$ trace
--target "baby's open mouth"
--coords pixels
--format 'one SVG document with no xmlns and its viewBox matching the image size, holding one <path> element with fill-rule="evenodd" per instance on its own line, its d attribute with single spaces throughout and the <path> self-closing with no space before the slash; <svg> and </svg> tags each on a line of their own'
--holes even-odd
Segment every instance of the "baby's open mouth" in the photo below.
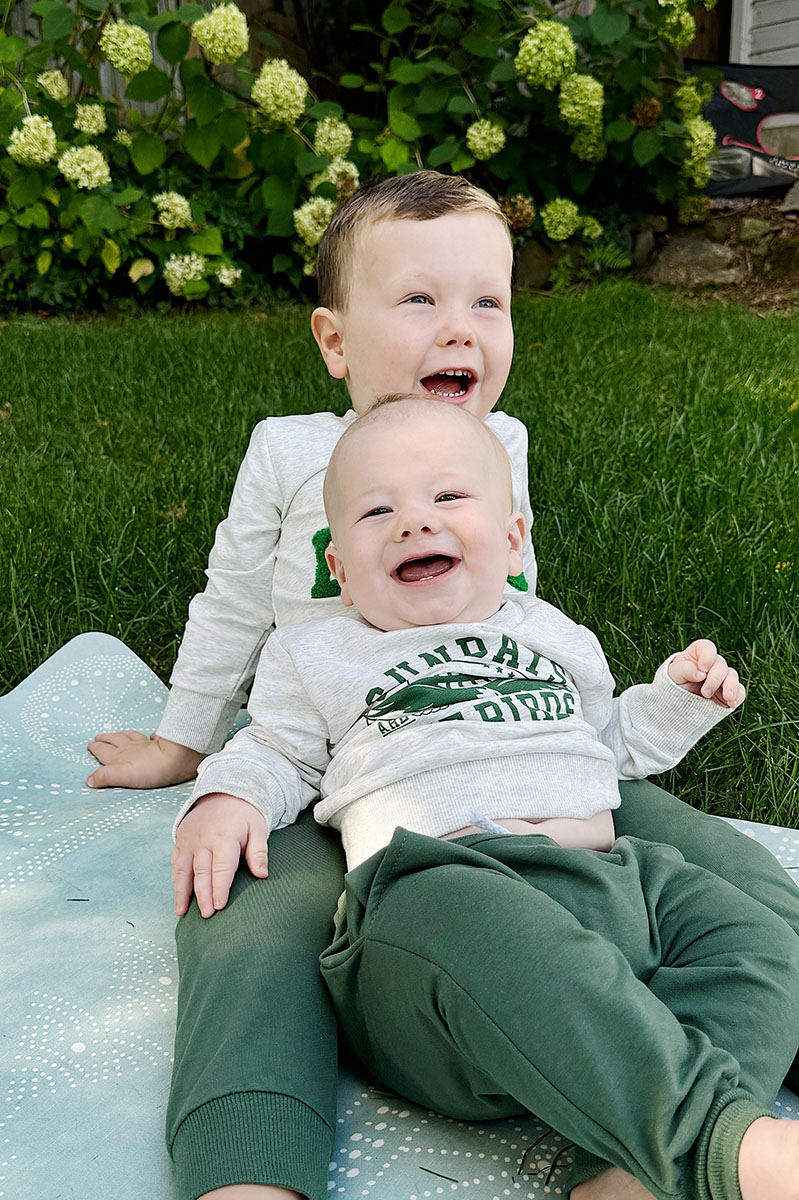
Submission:
<svg viewBox="0 0 799 1200">
<path fill-rule="evenodd" d="M 457 564 L 459 560 L 447 555 L 432 555 L 423 557 L 413 558 L 398 565 L 392 574 L 402 583 L 418 583 L 442 576 L 452 570 Z"/>
<path fill-rule="evenodd" d="M 467 369 L 453 369 L 440 372 L 424 377 L 421 381 L 422 387 L 431 394 L 447 399 L 460 398 L 467 394 L 475 380 L 473 373 Z"/>
</svg>

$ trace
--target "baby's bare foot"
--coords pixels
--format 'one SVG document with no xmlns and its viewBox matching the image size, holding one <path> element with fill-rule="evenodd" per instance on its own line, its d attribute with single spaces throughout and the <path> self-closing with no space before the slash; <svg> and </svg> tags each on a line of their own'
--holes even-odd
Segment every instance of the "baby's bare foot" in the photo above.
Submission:
<svg viewBox="0 0 799 1200">
<path fill-rule="evenodd" d="M 601 1172 L 589 1180 L 578 1185 L 571 1193 L 572 1200 L 654 1200 L 652 1195 L 636 1178 L 619 1168 L 614 1167 Z M 747 1196 L 743 1200 L 750 1200 Z"/>
<path fill-rule="evenodd" d="M 755 1120 L 749 1127 L 743 1137 L 739 1151 L 738 1168 L 739 1183 L 743 1200 L 799 1200 L 799 1122 L 795 1122 L 768 1117 L 762 1117 Z"/>
</svg>

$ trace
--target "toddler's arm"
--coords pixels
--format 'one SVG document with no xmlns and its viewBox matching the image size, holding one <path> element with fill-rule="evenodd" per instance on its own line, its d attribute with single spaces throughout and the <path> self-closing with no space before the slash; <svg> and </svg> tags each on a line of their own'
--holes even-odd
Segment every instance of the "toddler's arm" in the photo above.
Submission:
<svg viewBox="0 0 799 1200">
<path fill-rule="evenodd" d="M 88 750 L 102 765 L 88 776 L 86 783 L 90 787 L 154 788 L 168 786 L 194 778 L 199 764 L 205 756 L 197 751 L 153 734 L 149 737 L 139 732 L 129 730 L 101 734 L 88 744 Z"/>
<path fill-rule="evenodd" d="M 226 906 L 231 885 L 243 854 L 253 876 L 265 878 L 268 874 L 268 858 L 267 851 L 268 829 L 263 815 L 252 805 L 234 796 L 216 793 L 202 797 L 179 824 L 172 854 L 172 876 L 175 898 L 175 915 L 182 916 L 187 912 L 193 890 L 203 918 Z"/>
</svg>

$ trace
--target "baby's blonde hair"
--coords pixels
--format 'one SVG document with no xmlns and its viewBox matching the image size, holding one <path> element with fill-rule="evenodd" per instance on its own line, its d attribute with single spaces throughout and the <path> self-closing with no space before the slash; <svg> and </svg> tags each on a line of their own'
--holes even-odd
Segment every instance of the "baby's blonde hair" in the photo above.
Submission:
<svg viewBox="0 0 799 1200">
<path fill-rule="evenodd" d="M 381 220 L 407 219 L 425 221 L 456 212 L 484 211 L 496 217 L 510 236 L 508 223 L 498 204 L 488 193 L 458 175 L 448 176 L 432 170 L 421 170 L 361 187 L 335 211 L 319 246 L 316 268 L 319 303 L 328 308 L 346 310 L 352 285 L 351 265 L 358 238 L 369 225 Z"/>
</svg>

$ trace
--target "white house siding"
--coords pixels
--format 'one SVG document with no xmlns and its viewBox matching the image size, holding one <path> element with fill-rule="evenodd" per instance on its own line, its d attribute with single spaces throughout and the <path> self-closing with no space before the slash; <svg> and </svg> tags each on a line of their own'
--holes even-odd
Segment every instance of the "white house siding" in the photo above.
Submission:
<svg viewBox="0 0 799 1200">
<path fill-rule="evenodd" d="M 732 62 L 760 65 L 799 66 L 799 0 L 733 0 L 730 58 Z M 799 84 L 797 90 L 797 106 L 799 109 Z"/>
</svg>

